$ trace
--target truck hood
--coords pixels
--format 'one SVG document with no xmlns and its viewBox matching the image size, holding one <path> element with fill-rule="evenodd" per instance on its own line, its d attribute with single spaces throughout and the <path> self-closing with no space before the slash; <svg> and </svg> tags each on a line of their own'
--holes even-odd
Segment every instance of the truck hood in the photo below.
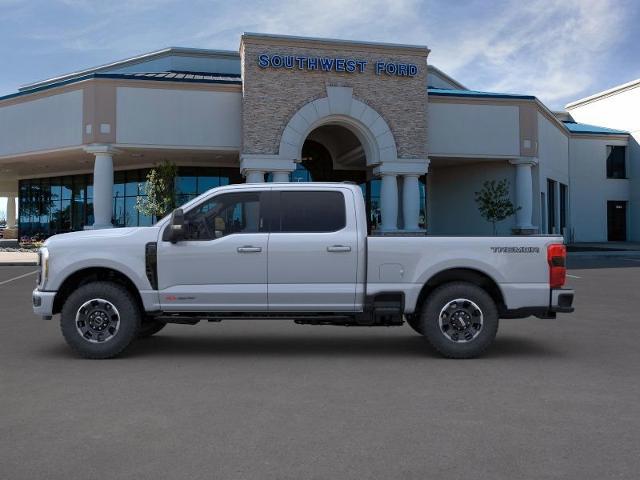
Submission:
<svg viewBox="0 0 640 480">
<path fill-rule="evenodd" d="M 113 228 L 94 230 L 86 230 L 55 235 L 49 238 L 44 244 L 45 247 L 50 248 L 77 246 L 83 245 L 96 247 L 103 246 L 114 246 L 121 243 L 148 241 L 156 241 L 159 229 L 156 227 L 129 227 L 127 228 Z"/>
</svg>

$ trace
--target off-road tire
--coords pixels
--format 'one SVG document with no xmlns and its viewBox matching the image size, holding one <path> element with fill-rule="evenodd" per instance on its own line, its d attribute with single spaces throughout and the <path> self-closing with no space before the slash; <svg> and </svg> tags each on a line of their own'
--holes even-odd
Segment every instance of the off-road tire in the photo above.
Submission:
<svg viewBox="0 0 640 480">
<path fill-rule="evenodd" d="M 103 359 L 115 357 L 124 351 L 137 336 L 141 321 L 141 313 L 138 303 L 132 294 L 124 287 L 116 283 L 104 281 L 97 281 L 83 285 L 73 292 L 66 300 L 62 308 L 60 325 L 62 333 L 68 345 L 80 356 L 89 359 Z M 87 329 L 85 321 L 80 327 L 76 317 L 81 315 L 80 311 L 83 306 L 95 299 L 101 299 L 107 304 L 114 306 L 118 313 L 117 329 L 107 341 L 88 340 L 79 330 Z M 105 331 L 105 336 L 109 333 Z"/>
<path fill-rule="evenodd" d="M 406 323 L 416 332 L 421 335 L 423 335 L 422 327 L 421 322 L 421 315 L 417 314 L 411 314 L 406 316 Z"/>
<path fill-rule="evenodd" d="M 138 332 L 137 338 L 141 339 L 150 337 L 157 333 L 165 327 L 167 323 L 156 320 L 152 317 L 145 317 L 142 321 L 140 328 Z"/>
<path fill-rule="evenodd" d="M 427 298 L 423 305 L 420 318 L 421 330 L 429 344 L 444 357 L 463 359 L 476 357 L 484 353 L 494 340 L 497 333 L 499 320 L 497 307 L 493 299 L 484 289 L 472 283 L 464 282 L 452 282 L 437 287 Z M 466 309 L 481 317 L 481 329 L 469 329 L 471 340 L 462 338 L 457 342 L 446 336 L 460 337 L 468 330 L 462 331 L 459 336 L 456 331 L 451 329 L 454 333 L 445 333 L 444 329 L 451 326 L 440 327 L 441 315 L 445 307 L 449 307 L 445 311 L 448 316 L 450 311 L 456 314 L 456 301 L 463 298 L 469 302 L 457 302 L 458 303 L 466 303 Z M 473 323 L 473 319 L 467 323 Z M 479 315 L 476 310 L 480 311 Z"/>
</svg>

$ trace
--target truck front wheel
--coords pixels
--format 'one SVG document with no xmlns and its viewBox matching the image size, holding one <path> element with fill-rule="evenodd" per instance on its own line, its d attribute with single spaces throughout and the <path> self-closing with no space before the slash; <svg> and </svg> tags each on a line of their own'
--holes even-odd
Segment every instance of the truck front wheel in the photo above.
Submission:
<svg viewBox="0 0 640 480">
<path fill-rule="evenodd" d="M 145 317 L 142 321 L 137 337 L 140 338 L 146 338 L 151 336 L 157 333 L 165 327 L 166 323 L 158 321 L 152 317 Z"/>
<path fill-rule="evenodd" d="M 429 295 L 424 304 L 420 318 L 421 330 L 428 342 L 442 355 L 449 358 L 472 358 L 480 355 L 489 347 L 494 340 L 498 329 L 498 312 L 494 301 L 486 291 L 477 285 L 466 282 L 451 282 L 438 287 Z"/>
<path fill-rule="evenodd" d="M 114 357 L 121 353 L 136 337 L 140 328 L 141 314 L 137 301 L 128 290 L 119 284 L 110 282 L 96 281 L 81 286 L 68 297 L 63 306 L 61 314 L 61 328 L 63 336 L 70 347 L 83 358 L 102 359 Z"/>
</svg>

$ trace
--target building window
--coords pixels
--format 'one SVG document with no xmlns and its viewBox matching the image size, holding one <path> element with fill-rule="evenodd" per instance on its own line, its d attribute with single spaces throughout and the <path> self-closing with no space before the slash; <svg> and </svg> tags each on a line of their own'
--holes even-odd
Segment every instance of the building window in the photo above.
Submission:
<svg viewBox="0 0 640 480">
<path fill-rule="evenodd" d="M 20 236 L 43 238 L 59 233 L 78 230 L 94 223 L 93 210 L 93 175 L 75 175 L 71 176 L 21 180 L 19 188 L 19 222 Z M 144 186 L 148 169 L 115 172 L 112 203 L 113 213 L 113 225 L 117 227 L 151 225 L 156 219 L 140 214 L 135 207 L 138 196 L 144 196 Z M 212 188 L 233 183 L 241 183 L 242 180 L 237 168 L 179 167 L 176 182 L 177 201 L 179 205 Z"/>
<path fill-rule="evenodd" d="M 556 181 L 547 178 L 547 233 L 549 234 L 556 233 L 557 222 L 556 221 Z"/>
<path fill-rule="evenodd" d="M 540 205 L 540 222 L 541 232 L 548 232 L 546 213 L 547 212 L 546 207 L 546 197 L 544 192 L 541 192 Z"/>
<path fill-rule="evenodd" d="M 607 171 L 607 178 L 612 179 L 626 179 L 626 146 L 607 146 L 607 161 L 606 165 Z"/>
<path fill-rule="evenodd" d="M 568 198 L 568 186 L 561 183 L 560 186 L 560 233 L 563 234 L 565 229 L 567 225 L 567 220 Z"/>
</svg>

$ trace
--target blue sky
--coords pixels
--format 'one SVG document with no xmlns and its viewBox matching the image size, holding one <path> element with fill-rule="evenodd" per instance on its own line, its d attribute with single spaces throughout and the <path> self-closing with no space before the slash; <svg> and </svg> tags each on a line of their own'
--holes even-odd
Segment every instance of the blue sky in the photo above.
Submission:
<svg viewBox="0 0 640 480">
<path fill-rule="evenodd" d="M 0 95 L 14 92 L 19 85 L 169 46 L 180 46 L 237 50 L 242 31 L 419 44 L 427 45 L 432 51 L 428 60 L 471 89 L 534 94 L 552 109 L 559 109 L 567 102 L 640 77 L 640 2 L 632 0 L 505 0 L 491 1 L 469 0 L 312 0 L 255 1 L 97 0 L 0 0 Z"/>
<path fill-rule="evenodd" d="M 241 32 L 248 31 L 420 44 L 425 44 L 432 49 L 429 61 L 473 89 L 535 94 L 551 108 L 560 108 L 567 102 L 609 87 L 640 77 L 639 45 L 640 41 L 640 2 L 632 0 L 512 0 L 490 1 L 468 0 L 366 0 L 263 1 L 85 0 L 0 0 L 0 94 L 13 92 L 21 84 L 168 46 L 237 49 Z"/>
</svg>

